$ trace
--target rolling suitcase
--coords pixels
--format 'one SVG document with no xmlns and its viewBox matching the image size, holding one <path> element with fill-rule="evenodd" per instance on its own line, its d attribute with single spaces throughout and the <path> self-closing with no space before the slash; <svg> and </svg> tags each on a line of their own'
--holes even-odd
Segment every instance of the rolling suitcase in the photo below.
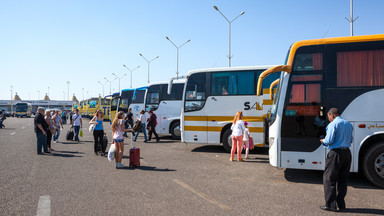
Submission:
<svg viewBox="0 0 384 216">
<path fill-rule="evenodd" d="M 74 134 L 73 130 L 71 127 L 70 129 L 67 133 L 66 136 L 66 140 L 73 140 Z"/>
<path fill-rule="evenodd" d="M 129 152 L 129 167 L 139 167 L 140 165 L 140 148 L 138 148 L 132 147 L 132 134 L 131 136 L 131 148 Z"/>
</svg>

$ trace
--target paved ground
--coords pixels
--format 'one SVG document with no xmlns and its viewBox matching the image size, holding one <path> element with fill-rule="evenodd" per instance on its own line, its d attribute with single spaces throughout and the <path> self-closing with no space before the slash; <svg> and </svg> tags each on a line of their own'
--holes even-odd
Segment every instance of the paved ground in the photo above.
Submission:
<svg viewBox="0 0 384 216">
<path fill-rule="evenodd" d="M 318 208 L 323 204 L 322 172 L 297 170 L 279 170 L 269 165 L 267 152 L 261 148 L 245 162 L 230 162 L 228 154 L 219 146 L 186 145 L 166 137 L 159 143 L 144 143 L 142 136 L 134 145 L 141 148 L 142 167 L 135 169 L 116 170 L 113 163 L 102 157 L 93 154 L 93 137 L 86 129 L 81 143 L 65 141 L 65 134 L 69 127 L 65 125 L 59 143 L 53 144 L 54 152 L 49 155 L 36 155 L 36 140 L 33 130 L 33 119 L 20 119 L 8 118 L 5 122 L 7 127 L 0 130 L 0 145 L 2 152 L 0 159 L 0 215 L 205 215 L 330 215 L 339 213 L 325 212 Z M 342 215 L 384 215 L 384 191 L 373 186 L 357 174 L 351 175 L 346 202 L 348 210 Z M 111 138 L 109 123 L 105 122 L 109 139 Z M 126 155 L 122 163 L 129 164 Z M 130 146 L 127 141 L 125 156 Z M 84 125 L 88 126 L 88 119 Z"/>
</svg>

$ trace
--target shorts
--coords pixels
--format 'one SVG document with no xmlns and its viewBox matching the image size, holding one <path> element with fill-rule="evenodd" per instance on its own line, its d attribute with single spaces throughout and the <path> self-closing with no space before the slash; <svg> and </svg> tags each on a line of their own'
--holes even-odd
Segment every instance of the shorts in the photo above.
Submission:
<svg viewBox="0 0 384 216">
<path fill-rule="evenodd" d="M 114 143 L 115 142 L 121 143 L 124 142 L 124 139 L 113 139 Z"/>
</svg>

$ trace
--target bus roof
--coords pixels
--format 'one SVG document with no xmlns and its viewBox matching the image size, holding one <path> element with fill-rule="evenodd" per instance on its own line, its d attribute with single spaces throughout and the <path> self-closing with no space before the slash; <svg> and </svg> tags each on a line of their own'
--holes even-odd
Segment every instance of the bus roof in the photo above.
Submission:
<svg viewBox="0 0 384 216">
<path fill-rule="evenodd" d="M 168 85 L 169 81 L 162 81 L 158 82 L 152 83 L 148 86 L 159 85 L 164 85 L 164 84 Z M 178 83 L 185 83 L 186 79 L 184 78 L 182 78 L 178 80 L 174 80 L 173 83 L 173 84 Z"/>
<path fill-rule="evenodd" d="M 296 50 L 300 47 L 314 45 L 334 44 L 343 43 L 351 43 L 360 42 L 377 41 L 384 40 L 384 34 L 377 34 L 379 35 L 374 35 L 354 36 L 341 37 L 329 38 L 319 39 L 305 40 L 299 41 L 294 43 L 291 47 L 290 55 L 288 60 L 287 65 L 292 65 L 294 55 L 291 55 L 296 53 Z"/>
<path fill-rule="evenodd" d="M 187 76 L 191 76 L 190 75 L 195 73 L 210 72 L 214 72 L 231 71 L 235 71 L 252 70 L 265 70 L 275 66 L 277 65 L 263 65 L 261 66 L 250 66 L 232 67 L 228 67 L 214 68 L 198 69 L 189 71 Z"/>
<path fill-rule="evenodd" d="M 125 91 L 130 91 L 141 90 L 145 90 L 149 87 L 147 86 L 143 86 L 145 87 L 134 88 L 130 88 L 121 90 L 122 92 Z"/>
</svg>

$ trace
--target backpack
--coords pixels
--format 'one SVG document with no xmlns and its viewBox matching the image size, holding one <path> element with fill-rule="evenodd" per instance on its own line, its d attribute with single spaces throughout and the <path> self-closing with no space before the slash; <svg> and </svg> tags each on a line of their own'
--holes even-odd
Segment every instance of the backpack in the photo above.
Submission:
<svg viewBox="0 0 384 216">
<path fill-rule="evenodd" d="M 140 131 L 142 128 L 142 124 L 140 120 L 137 120 L 134 124 L 132 128 L 133 131 L 136 132 Z"/>
</svg>

